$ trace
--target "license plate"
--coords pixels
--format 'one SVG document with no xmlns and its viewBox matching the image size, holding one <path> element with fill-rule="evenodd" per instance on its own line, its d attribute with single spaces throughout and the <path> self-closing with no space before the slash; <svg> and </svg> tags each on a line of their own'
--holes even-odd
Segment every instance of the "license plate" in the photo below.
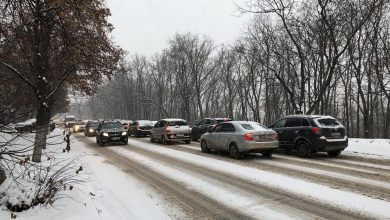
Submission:
<svg viewBox="0 0 390 220">
<path fill-rule="evenodd" d="M 110 139 L 115 140 L 120 140 L 120 137 L 113 137 Z"/>
<path fill-rule="evenodd" d="M 331 135 L 333 137 L 341 136 L 341 133 L 339 132 L 332 132 Z"/>
</svg>

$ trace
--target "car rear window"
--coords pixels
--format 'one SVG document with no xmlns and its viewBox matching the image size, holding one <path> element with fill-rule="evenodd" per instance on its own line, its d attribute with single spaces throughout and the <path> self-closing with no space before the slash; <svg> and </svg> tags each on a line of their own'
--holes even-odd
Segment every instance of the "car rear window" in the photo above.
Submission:
<svg viewBox="0 0 390 220">
<path fill-rule="evenodd" d="M 259 130 L 267 129 L 266 127 L 258 123 L 240 123 L 240 124 L 244 129 L 249 130 L 256 130 L 261 129 Z"/>
<path fill-rule="evenodd" d="M 335 119 L 329 118 L 325 118 L 323 119 L 317 119 L 317 122 L 322 126 L 337 126 L 341 124 Z"/>
<path fill-rule="evenodd" d="M 169 121 L 167 122 L 168 126 L 184 126 L 188 125 L 188 123 L 184 121 Z"/>
<path fill-rule="evenodd" d="M 153 122 L 149 121 L 138 121 L 138 124 L 141 126 L 153 126 L 154 125 Z"/>
</svg>

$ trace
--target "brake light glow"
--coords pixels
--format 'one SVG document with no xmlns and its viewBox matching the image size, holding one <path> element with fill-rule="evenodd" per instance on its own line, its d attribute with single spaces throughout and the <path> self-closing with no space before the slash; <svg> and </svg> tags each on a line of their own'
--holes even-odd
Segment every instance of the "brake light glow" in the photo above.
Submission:
<svg viewBox="0 0 390 220">
<path fill-rule="evenodd" d="M 317 127 L 313 127 L 311 130 L 313 134 L 319 135 L 321 133 L 321 129 Z"/>
<path fill-rule="evenodd" d="M 254 139 L 254 137 L 252 133 L 246 133 L 248 134 L 244 134 L 244 139 L 247 141 L 253 141 Z"/>
</svg>

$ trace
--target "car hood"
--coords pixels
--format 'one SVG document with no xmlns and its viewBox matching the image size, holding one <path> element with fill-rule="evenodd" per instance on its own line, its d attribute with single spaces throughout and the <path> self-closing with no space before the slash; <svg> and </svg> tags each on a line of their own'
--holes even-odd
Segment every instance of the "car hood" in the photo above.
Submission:
<svg viewBox="0 0 390 220">
<path fill-rule="evenodd" d="M 105 132 L 124 132 L 124 129 L 113 128 L 111 129 L 103 129 L 100 131 Z"/>
</svg>

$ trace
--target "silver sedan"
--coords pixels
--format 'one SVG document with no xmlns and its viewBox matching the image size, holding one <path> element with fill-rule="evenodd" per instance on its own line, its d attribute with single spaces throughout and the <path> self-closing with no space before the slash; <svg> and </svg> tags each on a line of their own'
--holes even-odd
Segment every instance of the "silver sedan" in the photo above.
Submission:
<svg viewBox="0 0 390 220">
<path fill-rule="evenodd" d="M 256 122 L 246 121 L 231 121 L 223 123 L 217 125 L 201 136 L 200 140 L 202 152 L 207 153 L 212 149 L 229 152 L 231 158 L 237 159 L 241 158 L 242 153 L 261 153 L 265 157 L 271 157 L 274 149 L 278 148 L 279 145 L 278 140 L 278 134 L 274 131 Z"/>
</svg>

